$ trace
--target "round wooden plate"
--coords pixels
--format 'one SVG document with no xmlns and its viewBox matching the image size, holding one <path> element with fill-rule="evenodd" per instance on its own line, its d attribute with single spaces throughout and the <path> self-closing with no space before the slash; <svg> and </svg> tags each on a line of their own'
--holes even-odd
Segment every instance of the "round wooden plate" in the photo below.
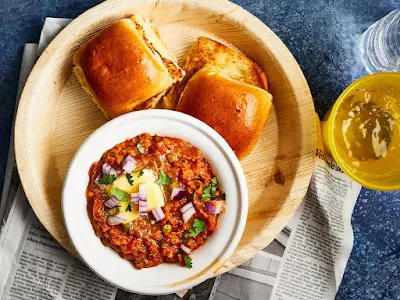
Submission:
<svg viewBox="0 0 400 300">
<path fill-rule="evenodd" d="M 89 10 L 70 23 L 53 41 L 39 59 L 29 77 L 22 95 L 18 111 L 15 130 L 15 145 L 17 165 L 25 192 L 36 215 L 52 236 L 70 252 L 75 254 L 68 238 L 61 214 L 61 190 L 68 167 L 75 152 L 87 137 L 107 120 L 80 86 L 72 71 L 72 56 L 78 47 L 106 25 L 134 13 L 150 18 L 169 48 L 179 59 L 198 36 L 204 35 L 234 46 L 261 65 L 266 72 L 273 97 L 273 108 L 262 136 L 250 156 L 242 161 L 249 189 L 249 212 L 245 231 L 236 252 L 219 272 L 224 272 L 248 260 L 271 242 L 293 215 L 305 195 L 313 170 L 316 139 L 316 128 L 313 101 L 305 78 L 295 59 L 279 38 L 262 22 L 240 7 L 225 0 L 198 1 L 194 0 L 110 0 Z"/>
</svg>

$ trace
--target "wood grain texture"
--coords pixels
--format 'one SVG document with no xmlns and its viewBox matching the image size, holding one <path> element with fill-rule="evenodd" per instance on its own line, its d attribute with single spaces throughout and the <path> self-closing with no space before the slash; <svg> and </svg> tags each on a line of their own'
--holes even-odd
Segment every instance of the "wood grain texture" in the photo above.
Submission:
<svg viewBox="0 0 400 300">
<path fill-rule="evenodd" d="M 28 80 L 22 95 L 18 111 L 15 130 L 15 145 L 17 164 L 23 187 L 32 207 L 39 219 L 56 240 L 75 255 L 64 226 L 61 213 L 61 190 L 70 161 L 81 144 L 93 131 L 107 121 L 101 112 L 84 92 L 72 72 L 72 57 L 77 48 L 100 29 L 116 20 L 137 13 L 152 20 L 169 49 L 180 59 L 199 35 L 208 36 L 238 49 L 261 65 L 266 72 L 273 97 L 273 107 L 263 134 L 252 153 L 242 162 L 249 189 L 249 211 L 246 228 L 240 243 L 234 254 L 218 272 L 223 273 L 251 258 L 272 241 L 292 216 L 305 195 L 313 169 L 316 140 L 316 131 L 313 101 L 306 81 L 295 59 L 279 38 L 262 22 L 238 6 L 225 0 L 198 1 L 194 0 L 110 0 L 92 8 L 76 19 L 61 32 L 48 47 L 36 64 Z"/>
</svg>

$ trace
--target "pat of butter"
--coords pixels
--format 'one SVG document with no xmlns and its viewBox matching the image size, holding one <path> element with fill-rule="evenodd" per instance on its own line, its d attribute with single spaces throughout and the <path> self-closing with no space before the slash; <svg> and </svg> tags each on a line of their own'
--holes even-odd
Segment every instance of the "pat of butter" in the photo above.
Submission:
<svg viewBox="0 0 400 300">
<path fill-rule="evenodd" d="M 131 211 L 126 211 L 127 208 L 130 202 L 126 201 L 127 202 L 119 202 L 119 208 L 120 214 L 122 211 L 125 215 L 125 219 L 127 219 L 122 223 L 125 224 L 133 221 L 139 217 L 139 212 L 138 205 L 136 204 L 131 203 Z"/>
<path fill-rule="evenodd" d="M 149 212 L 155 208 L 158 207 L 164 206 L 164 195 L 162 190 L 159 185 L 154 183 L 157 179 L 157 178 L 154 172 L 150 170 L 144 169 L 143 171 L 143 175 L 139 177 L 139 172 L 131 173 L 133 182 L 131 186 L 127 179 L 125 174 L 121 174 L 112 184 L 108 186 L 108 192 L 114 187 L 122 190 L 130 194 L 139 192 L 139 184 L 146 184 L 147 188 L 147 203 Z M 124 212 L 126 216 L 125 224 L 134 220 L 139 217 L 138 210 L 138 205 L 131 203 L 132 212 L 127 212 L 125 211 L 128 206 L 129 202 L 119 202 L 120 208 L 120 212 Z"/>
</svg>

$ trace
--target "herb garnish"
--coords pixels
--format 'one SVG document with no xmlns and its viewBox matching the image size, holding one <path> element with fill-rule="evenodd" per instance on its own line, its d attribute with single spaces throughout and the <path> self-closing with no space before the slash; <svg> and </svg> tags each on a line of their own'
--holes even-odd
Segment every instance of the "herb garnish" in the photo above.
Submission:
<svg viewBox="0 0 400 300">
<path fill-rule="evenodd" d="M 110 193 L 111 195 L 116 197 L 119 201 L 128 201 L 129 194 L 126 192 L 118 188 L 113 187 L 112 189 L 111 187 Z"/>
<path fill-rule="evenodd" d="M 189 230 L 189 237 L 195 237 L 202 232 L 206 231 L 206 226 L 205 222 L 201 220 L 196 218 L 193 223 L 192 229 Z"/>
<path fill-rule="evenodd" d="M 128 173 L 126 173 L 126 177 L 130 185 L 132 186 L 134 181 L 132 178 L 132 175 Z"/>
<path fill-rule="evenodd" d="M 104 184 L 108 185 L 112 183 L 116 180 L 116 176 L 113 174 L 104 174 L 103 178 L 99 179 L 98 182 L 100 184 Z"/>
<path fill-rule="evenodd" d="M 192 260 L 189 256 L 185 255 L 183 255 L 184 263 L 185 261 L 185 266 L 190 269 L 192 268 Z"/>
<path fill-rule="evenodd" d="M 202 199 L 202 200 L 206 200 L 207 199 L 216 197 L 215 192 L 217 188 L 217 179 L 218 178 L 214 177 L 211 182 L 210 185 L 205 188 L 203 192 Z"/>
<path fill-rule="evenodd" d="M 160 172 L 160 176 L 159 177 L 155 182 L 156 184 L 163 185 L 168 185 L 172 182 L 172 178 L 170 177 L 161 170 Z"/>
<path fill-rule="evenodd" d="M 184 233 L 182 235 L 182 240 L 185 244 L 187 241 L 187 235 L 188 234 Z"/>
<path fill-rule="evenodd" d="M 139 152 L 143 154 L 143 152 L 144 154 L 146 150 L 140 143 L 136 143 L 138 144 L 136 145 L 138 150 L 139 150 Z"/>
<path fill-rule="evenodd" d="M 129 213 L 132 209 L 131 206 L 130 202 L 125 210 L 126 212 L 129 211 Z"/>
<path fill-rule="evenodd" d="M 142 176 L 143 176 L 144 172 L 143 169 L 141 170 L 140 171 L 138 175 L 138 178 Z"/>
<path fill-rule="evenodd" d="M 110 209 L 108 212 L 110 215 L 114 215 L 118 214 L 120 209 L 119 210 L 120 206 L 118 206 L 120 205 L 116 206 Z"/>
</svg>

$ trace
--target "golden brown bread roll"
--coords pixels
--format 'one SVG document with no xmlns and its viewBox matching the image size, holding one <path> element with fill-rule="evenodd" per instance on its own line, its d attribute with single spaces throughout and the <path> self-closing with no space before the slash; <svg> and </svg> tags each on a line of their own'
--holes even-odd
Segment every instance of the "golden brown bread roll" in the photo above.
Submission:
<svg viewBox="0 0 400 300">
<path fill-rule="evenodd" d="M 185 78 L 181 81 L 176 83 L 167 93 L 160 102 L 158 106 L 169 109 L 174 109 L 178 102 L 181 94 L 185 87 L 187 82 L 193 75 L 207 64 L 222 68 L 229 71 L 230 77 L 239 82 L 255 86 L 265 90 L 268 90 L 266 75 L 260 66 L 243 54 L 228 47 L 216 41 L 206 37 L 199 37 L 197 41 L 192 45 L 180 64 L 186 73 Z"/>
<path fill-rule="evenodd" d="M 156 30 L 149 21 L 133 15 L 130 19 L 122 19 L 104 29 L 80 48 L 73 57 L 74 71 L 82 86 L 107 117 L 113 118 L 130 111 L 154 107 L 171 85 L 182 79 L 185 73 L 177 64 L 175 58 L 170 54 L 161 40 Z"/>
<path fill-rule="evenodd" d="M 232 79 L 229 71 L 210 65 L 205 65 L 202 69 L 197 72 L 188 82 L 180 98 L 178 105 L 177 110 L 183 112 L 203 121 L 213 128 L 224 137 L 236 154 L 239 159 L 242 159 L 249 154 L 257 142 L 262 132 L 271 108 L 271 104 L 272 96 L 266 91 L 256 86 L 251 85 Z"/>
</svg>

